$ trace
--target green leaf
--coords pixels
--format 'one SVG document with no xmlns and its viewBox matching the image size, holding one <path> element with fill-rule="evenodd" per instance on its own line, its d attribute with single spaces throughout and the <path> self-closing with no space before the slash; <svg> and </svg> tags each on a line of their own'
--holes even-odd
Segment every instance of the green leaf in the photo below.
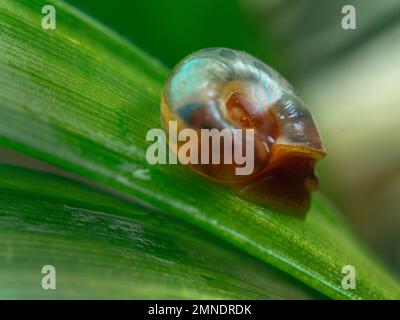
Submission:
<svg viewBox="0 0 400 320">
<path fill-rule="evenodd" d="M 144 140 L 148 130 L 160 126 L 159 101 L 167 70 L 133 46 L 86 16 L 61 2 L 57 2 L 57 31 L 42 30 L 40 24 L 42 1 L 23 0 L 19 1 L 1 1 L 0 7 L 0 143 L 59 166 L 103 184 L 127 193 L 181 221 L 199 228 L 209 235 L 219 238 L 256 258 L 285 272 L 326 296 L 333 298 L 375 299 L 400 297 L 400 286 L 355 240 L 335 212 L 319 194 L 314 200 L 312 208 L 304 221 L 264 209 L 236 197 L 232 192 L 193 173 L 185 167 L 176 165 L 152 166 L 146 162 L 145 151 L 149 144 Z M 345 290 L 341 285 L 343 265 L 353 265 L 357 271 L 357 289 Z"/>
<path fill-rule="evenodd" d="M 0 165 L 0 298 L 21 298 L 25 299 L 50 298 L 121 298 L 232 299 L 310 298 L 316 295 L 278 271 L 268 268 L 255 259 L 191 227 L 153 210 L 146 209 L 134 204 L 94 190 L 63 178 L 10 166 Z M 53 265 L 56 269 L 56 290 L 43 290 L 41 285 L 42 275 L 41 270 L 44 265 Z"/>
</svg>

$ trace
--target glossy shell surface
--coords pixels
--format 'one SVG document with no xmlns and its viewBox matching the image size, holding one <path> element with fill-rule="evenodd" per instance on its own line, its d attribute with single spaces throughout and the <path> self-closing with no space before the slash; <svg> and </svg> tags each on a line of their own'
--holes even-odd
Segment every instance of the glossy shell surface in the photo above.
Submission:
<svg viewBox="0 0 400 320">
<path fill-rule="evenodd" d="M 234 165 L 194 165 L 193 169 L 212 179 L 234 185 L 240 194 L 262 205 L 289 211 L 305 212 L 309 205 L 309 193 L 317 188 L 318 180 L 314 173 L 314 164 L 325 155 L 319 134 L 311 114 L 291 85 L 274 69 L 247 53 L 225 48 L 207 48 L 199 51 L 187 57 L 174 68 L 165 86 L 162 97 L 161 110 L 164 127 L 168 131 L 168 121 L 176 119 L 179 128 L 208 129 L 255 129 L 255 169 L 253 174 L 248 177 L 234 175 Z"/>
</svg>

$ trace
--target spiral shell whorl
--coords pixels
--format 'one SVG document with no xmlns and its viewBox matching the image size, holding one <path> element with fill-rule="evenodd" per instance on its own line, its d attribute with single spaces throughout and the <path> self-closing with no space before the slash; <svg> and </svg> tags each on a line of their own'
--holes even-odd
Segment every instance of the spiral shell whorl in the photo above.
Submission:
<svg viewBox="0 0 400 320">
<path fill-rule="evenodd" d="M 274 139 L 277 144 L 300 146 L 322 151 L 322 145 L 316 128 L 310 112 L 306 109 L 301 99 L 294 91 L 291 85 L 276 71 L 262 62 L 246 53 L 225 48 L 207 48 L 199 51 L 187 57 L 175 68 L 165 89 L 164 99 L 166 104 L 171 107 L 171 112 L 187 126 L 197 126 L 203 128 L 238 128 L 238 125 L 229 120 L 226 104 L 230 94 L 238 90 L 249 97 L 253 105 L 250 116 L 255 117 L 269 110 L 273 112 L 275 121 L 279 131 Z M 201 124 L 193 120 L 194 111 L 201 109 L 207 116 Z"/>
<path fill-rule="evenodd" d="M 289 205 L 282 206 L 290 211 L 303 211 L 309 206 L 309 193 L 317 188 L 318 180 L 314 173 L 315 162 L 325 155 L 317 128 L 311 114 L 293 88 L 279 73 L 259 60 L 246 53 L 225 48 L 207 48 L 199 51 L 188 56 L 174 68 L 164 88 L 161 107 L 164 125 L 167 129 L 167 121 L 177 120 L 179 129 L 187 128 L 200 129 L 255 129 L 255 173 L 247 179 L 233 176 L 232 166 L 197 165 L 195 170 L 213 179 L 224 182 L 236 182 L 245 185 L 242 194 L 248 194 L 259 203 L 278 207 L 285 202 Z"/>
</svg>

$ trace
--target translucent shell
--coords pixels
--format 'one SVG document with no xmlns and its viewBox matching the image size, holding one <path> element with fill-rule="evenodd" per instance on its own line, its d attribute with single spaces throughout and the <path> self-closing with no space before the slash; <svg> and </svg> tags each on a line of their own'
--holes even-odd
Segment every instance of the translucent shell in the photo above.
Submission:
<svg viewBox="0 0 400 320">
<path fill-rule="evenodd" d="M 168 132 L 168 121 L 177 120 L 179 130 L 186 128 L 199 129 L 242 129 L 253 128 L 255 133 L 255 148 L 254 171 L 250 176 L 239 176 L 235 174 L 236 164 L 204 164 L 192 165 L 193 169 L 212 179 L 232 185 L 241 196 L 263 206 L 291 213 L 303 214 L 308 210 L 310 203 L 310 193 L 318 187 L 318 180 L 314 172 L 315 162 L 325 156 L 319 134 L 311 114 L 293 88 L 279 73 L 259 60 L 246 53 L 225 48 L 207 48 L 199 51 L 187 57 L 175 67 L 166 84 L 162 95 L 161 110 L 164 127 Z"/>
</svg>

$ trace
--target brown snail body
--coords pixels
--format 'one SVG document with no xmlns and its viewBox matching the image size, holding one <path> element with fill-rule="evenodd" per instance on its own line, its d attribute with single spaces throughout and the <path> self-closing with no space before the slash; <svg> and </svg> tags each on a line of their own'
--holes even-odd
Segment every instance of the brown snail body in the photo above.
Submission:
<svg viewBox="0 0 400 320">
<path fill-rule="evenodd" d="M 176 120 L 178 130 L 189 128 L 199 131 L 203 129 L 231 130 L 238 129 L 254 129 L 254 171 L 249 175 L 237 175 L 235 169 L 240 165 L 236 163 L 204 164 L 191 164 L 194 170 L 214 180 L 234 186 L 240 196 L 263 206 L 294 214 L 304 214 L 310 206 L 310 193 L 318 188 L 318 180 L 314 171 L 315 163 L 325 155 L 318 131 L 310 113 L 292 87 L 280 74 L 262 62 L 246 53 L 224 48 L 211 48 L 201 50 L 187 57 L 175 67 L 165 86 L 162 97 L 161 110 L 164 127 L 168 131 L 168 121 Z M 182 142 L 177 142 L 174 147 L 177 151 L 182 146 Z M 225 158 L 222 150 L 208 150 L 212 152 L 221 152 L 221 159 Z"/>
</svg>

